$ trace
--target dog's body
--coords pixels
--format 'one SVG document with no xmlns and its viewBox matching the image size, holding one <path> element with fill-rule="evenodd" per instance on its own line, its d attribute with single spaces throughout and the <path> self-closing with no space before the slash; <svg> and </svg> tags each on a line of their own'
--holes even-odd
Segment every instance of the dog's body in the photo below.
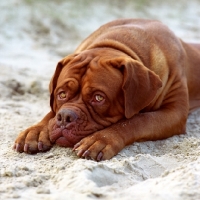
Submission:
<svg viewBox="0 0 200 200">
<path fill-rule="evenodd" d="M 125 19 L 113 21 L 101 27 L 87 38 L 77 49 L 74 54 L 68 56 L 58 63 L 55 73 L 50 83 L 51 103 L 51 110 L 40 123 L 22 132 L 16 140 L 14 148 L 20 152 L 24 152 L 33 153 L 50 149 L 53 143 L 63 146 L 69 147 L 73 147 L 79 157 L 90 158 L 99 161 L 111 158 L 127 145 L 131 144 L 136 141 L 154 140 L 163 139 L 178 134 L 184 134 L 188 112 L 200 106 L 200 45 L 196 44 L 189 44 L 185 43 L 176 37 L 168 28 L 157 21 Z"/>
</svg>

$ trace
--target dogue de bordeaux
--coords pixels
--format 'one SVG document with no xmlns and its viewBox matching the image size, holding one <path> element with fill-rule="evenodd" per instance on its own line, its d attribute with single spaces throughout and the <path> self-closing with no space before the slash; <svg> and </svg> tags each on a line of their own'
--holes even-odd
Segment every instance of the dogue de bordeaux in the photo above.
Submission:
<svg viewBox="0 0 200 200">
<path fill-rule="evenodd" d="M 186 123 L 187 118 L 190 111 L 200 106 L 200 44 L 189 44 L 176 37 L 173 32 L 160 22 L 140 19 L 119 19 L 106 24 L 102 26 L 83 41 L 73 54 L 67 56 L 60 61 L 50 82 L 50 101 L 51 111 L 37 124 L 20 133 L 15 142 L 14 149 L 18 152 L 34 153 L 47 151 L 55 144 L 65 147 L 72 147 L 78 157 L 99 161 L 109 159 L 114 156 L 127 145 L 129 145 L 137 141 L 158 140 L 167 138 L 177 134 L 181 134 L 185 133 Z"/>
</svg>

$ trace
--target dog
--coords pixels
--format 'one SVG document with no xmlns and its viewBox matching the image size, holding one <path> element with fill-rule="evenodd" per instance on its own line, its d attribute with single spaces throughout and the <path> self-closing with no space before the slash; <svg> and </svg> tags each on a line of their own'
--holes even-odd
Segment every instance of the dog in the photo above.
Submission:
<svg viewBox="0 0 200 200">
<path fill-rule="evenodd" d="M 119 19 L 106 24 L 102 26 L 83 41 L 73 54 L 67 56 L 60 61 L 57 66 L 49 85 L 51 111 L 37 124 L 20 133 L 15 141 L 14 148 L 17 152 L 35 153 L 47 151 L 55 144 L 65 147 L 72 147 L 78 157 L 99 161 L 109 159 L 116 155 L 126 146 L 138 142 L 152 140 L 161 140 L 176 135 L 185 133 L 188 113 L 200 106 L 200 44 L 189 44 L 176 37 L 168 28 L 159 21 L 139 19 Z"/>
</svg>

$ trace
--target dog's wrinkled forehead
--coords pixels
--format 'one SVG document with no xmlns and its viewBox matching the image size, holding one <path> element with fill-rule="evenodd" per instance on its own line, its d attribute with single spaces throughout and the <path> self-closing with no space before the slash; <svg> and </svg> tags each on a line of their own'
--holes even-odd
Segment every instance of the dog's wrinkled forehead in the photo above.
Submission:
<svg viewBox="0 0 200 200">
<path fill-rule="evenodd" d="M 54 110 L 55 112 L 54 103 L 54 95 L 56 91 L 58 88 L 63 86 L 66 82 L 67 78 L 73 77 L 74 80 L 76 80 L 76 82 L 80 82 L 81 77 L 85 72 L 88 64 L 91 60 L 92 58 L 91 54 L 87 55 L 88 54 L 71 54 L 73 55 L 69 55 L 61 60 L 62 61 L 58 62 L 55 72 L 51 80 L 49 85 L 50 95 L 50 105 L 53 111 Z"/>
<path fill-rule="evenodd" d="M 65 61 L 61 61 L 62 67 L 62 69 L 58 77 L 57 84 L 57 86 L 64 84 L 63 82 L 69 78 L 73 78 L 77 80 L 79 82 L 82 76 L 84 75 L 88 65 L 90 62 L 92 58 L 91 56 L 85 57 L 87 56 L 83 55 L 80 54 L 76 56 L 68 62 L 66 63 Z"/>
<path fill-rule="evenodd" d="M 110 80 L 109 74 L 113 72 L 108 73 L 111 70 L 106 70 L 108 71 L 103 73 L 103 68 L 106 69 L 113 68 L 112 65 L 111 61 L 119 56 L 116 51 L 113 52 L 108 49 L 90 49 L 79 53 L 70 55 L 61 60 L 58 64 L 55 72 L 54 75 L 51 80 L 50 85 L 50 91 L 51 97 L 50 104 L 53 109 L 53 107 L 54 97 L 58 90 L 64 86 L 65 87 L 70 88 L 72 83 L 73 87 L 74 87 L 78 89 L 83 82 L 82 81 L 83 77 L 89 75 L 90 77 L 90 81 L 88 82 L 93 82 L 92 79 L 96 79 L 95 83 L 96 82 L 100 82 L 99 86 L 105 82 L 105 79 Z M 94 73 L 102 74 L 101 75 L 99 76 Z M 112 80 L 116 80 L 114 76 Z M 90 73 L 87 73 L 88 70 L 90 70 Z"/>
<path fill-rule="evenodd" d="M 58 68 L 60 64 L 62 66 L 59 74 L 57 80 L 56 87 L 59 87 L 65 84 L 65 81 L 70 78 L 76 79 L 80 84 L 81 82 L 82 77 L 86 74 L 87 70 L 89 69 L 98 73 L 99 68 L 101 72 L 103 67 L 104 68 L 110 68 L 111 65 L 110 60 L 113 60 L 116 55 L 110 55 L 105 51 L 99 50 L 91 51 L 93 50 L 88 50 L 78 54 L 74 54 L 70 59 L 67 57 L 60 62 L 57 67 Z M 104 79 L 105 81 L 105 76 Z"/>
</svg>

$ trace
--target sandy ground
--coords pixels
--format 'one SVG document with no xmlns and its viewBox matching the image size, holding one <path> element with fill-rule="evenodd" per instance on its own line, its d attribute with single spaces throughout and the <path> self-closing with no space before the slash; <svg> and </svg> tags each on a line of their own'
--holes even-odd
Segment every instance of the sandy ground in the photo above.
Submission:
<svg viewBox="0 0 200 200">
<path fill-rule="evenodd" d="M 34 155 L 20 154 L 13 151 L 12 147 L 14 140 L 20 131 L 39 121 L 49 109 L 49 103 L 48 84 L 57 63 L 61 58 L 74 50 L 79 43 L 83 39 L 100 25 L 113 19 L 124 17 L 148 18 L 161 20 L 167 25 L 180 37 L 187 41 L 200 42 L 200 16 L 199 1 L 192 0 L 188 2 L 184 0 L 164 2 L 156 0 L 152 1 L 110 1 L 103 2 L 99 1 L 70 1 L 54 0 L 48 1 L 14 0 L 0 1 L 0 114 L 0 199 L 37 199 L 48 200 L 61 199 L 78 200 L 83 199 L 148 200 L 195 200 L 200 199 L 200 109 L 189 116 L 187 126 L 187 134 L 173 137 L 165 140 L 153 142 L 135 143 L 127 147 L 111 160 L 98 163 L 93 161 L 78 159 L 71 149 L 55 146 L 48 152 Z"/>
</svg>

